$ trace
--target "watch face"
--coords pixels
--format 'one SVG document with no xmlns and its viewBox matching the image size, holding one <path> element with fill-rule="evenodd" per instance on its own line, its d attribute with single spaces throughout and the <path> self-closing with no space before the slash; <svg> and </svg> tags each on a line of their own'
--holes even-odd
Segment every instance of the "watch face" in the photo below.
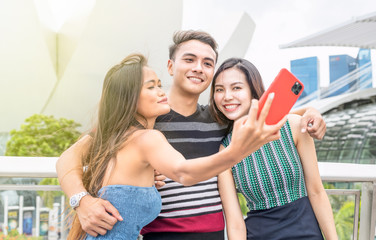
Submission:
<svg viewBox="0 0 376 240">
<path fill-rule="evenodd" d="M 78 202 L 76 197 L 72 197 L 70 200 L 70 204 L 72 207 L 76 206 Z"/>
</svg>

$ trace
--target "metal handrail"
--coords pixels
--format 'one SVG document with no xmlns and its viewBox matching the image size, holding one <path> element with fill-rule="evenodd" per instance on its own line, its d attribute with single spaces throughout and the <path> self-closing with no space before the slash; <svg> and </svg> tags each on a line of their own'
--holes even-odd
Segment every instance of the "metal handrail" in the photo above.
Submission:
<svg viewBox="0 0 376 240">
<path fill-rule="evenodd" d="M 362 164 L 338 163 L 320 162 L 318 163 L 321 179 L 326 182 L 362 182 L 361 199 L 362 205 L 360 211 L 360 216 L 359 239 L 365 239 L 374 240 L 376 223 L 376 165 Z M 21 177 L 34 178 L 57 177 L 55 168 L 57 157 L 18 157 L 0 156 L 0 177 Z M 55 191 L 61 191 L 60 186 L 32 185 L 0 185 L 0 190 L 32 190 Z M 360 194 L 355 190 L 344 190 L 326 190 L 329 194 L 333 193 L 338 194 L 354 194 L 357 199 Z M 357 230 L 354 229 L 354 239 L 357 239 Z M 354 228 L 359 225 L 354 219 Z M 355 216 L 359 215 L 359 212 L 355 212 Z"/>
</svg>

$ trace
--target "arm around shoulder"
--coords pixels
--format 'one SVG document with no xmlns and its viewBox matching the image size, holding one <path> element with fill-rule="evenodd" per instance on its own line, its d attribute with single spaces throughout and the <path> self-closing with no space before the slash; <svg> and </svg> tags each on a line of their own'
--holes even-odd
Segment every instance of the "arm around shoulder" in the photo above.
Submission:
<svg viewBox="0 0 376 240">
<path fill-rule="evenodd" d="M 300 124 L 301 131 L 303 132 L 307 131 L 313 138 L 321 140 L 324 136 L 326 132 L 326 124 L 322 116 L 318 110 L 312 107 L 305 107 L 307 108 L 298 109 L 291 112 L 292 113 L 301 115 L 302 117 Z"/>
<path fill-rule="evenodd" d="M 89 135 L 85 135 L 85 136 L 75 143 L 69 148 L 62 153 L 58 160 L 56 164 L 56 169 L 59 181 L 62 188 L 65 194 L 67 194 L 69 198 L 76 193 L 86 191 L 82 183 L 82 178 L 83 168 L 81 159 L 83 155 L 87 150 L 91 140 L 91 138 Z"/>
<path fill-rule="evenodd" d="M 82 192 L 87 192 L 82 182 L 83 167 L 81 159 L 88 149 L 91 139 L 90 135 L 86 135 L 75 143 L 60 156 L 56 164 L 56 168 L 60 185 L 64 192 L 69 198 L 75 194 Z M 113 225 L 119 220 L 123 220 L 117 210 L 107 201 L 99 198 L 95 198 L 89 195 L 86 195 L 81 199 L 79 207 L 76 208 L 77 215 L 79 219 L 82 229 L 89 234 L 96 237 L 99 234 L 104 235 L 106 231 L 112 229 Z"/>
</svg>

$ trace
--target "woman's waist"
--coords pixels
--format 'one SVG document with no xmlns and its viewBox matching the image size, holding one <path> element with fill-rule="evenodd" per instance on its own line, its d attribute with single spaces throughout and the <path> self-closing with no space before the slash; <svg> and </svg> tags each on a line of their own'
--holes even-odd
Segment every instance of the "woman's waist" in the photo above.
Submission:
<svg viewBox="0 0 376 240">
<path fill-rule="evenodd" d="M 97 196 L 107 200 L 112 200 L 116 201 L 135 198 L 136 197 L 141 198 L 145 198 L 145 200 L 150 200 L 150 198 L 153 198 L 160 199 L 160 195 L 155 187 L 155 186 L 148 187 L 144 187 L 129 185 L 109 185 L 102 187 L 98 192 Z M 141 202 L 144 199 L 140 199 Z"/>
<path fill-rule="evenodd" d="M 301 189 L 299 192 L 299 190 L 287 192 L 283 191 L 273 192 L 266 193 L 268 192 L 257 192 L 259 193 L 252 192 L 240 192 L 244 195 L 247 202 L 248 208 L 251 210 L 263 210 L 272 208 L 285 205 L 295 201 L 303 197 L 307 196 L 305 189 Z"/>
<path fill-rule="evenodd" d="M 101 188 L 98 193 L 98 197 L 110 201 L 113 206 L 120 212 L 124 211 L 128 211 L 132 208 L 137 209 L 140 207 L 147 209 L 148 208 L 153 209 L 158 208 L 160 212 L 161 204 L 161 199 L 160 195 L 155 187 L 143 187 L 127 185 L 109 185 Z"/>
</svg>

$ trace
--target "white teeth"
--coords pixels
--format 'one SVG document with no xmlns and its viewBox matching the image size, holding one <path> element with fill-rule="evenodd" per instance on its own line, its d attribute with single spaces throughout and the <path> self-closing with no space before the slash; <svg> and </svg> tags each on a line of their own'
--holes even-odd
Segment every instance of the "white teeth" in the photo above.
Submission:
<svg viewBox="0 0 376 240">
<path fill-rule="evenodd" d="M 190 80 L 198 83 L 202 82 L 202 80 L 198 78 L 193 77 L 189 77 Z"/>
<path fill-rule="evenodd" d="M 223 107 L 226 109 L 234 109 L 239 105 L 227 105 Z"/>
</svg>

